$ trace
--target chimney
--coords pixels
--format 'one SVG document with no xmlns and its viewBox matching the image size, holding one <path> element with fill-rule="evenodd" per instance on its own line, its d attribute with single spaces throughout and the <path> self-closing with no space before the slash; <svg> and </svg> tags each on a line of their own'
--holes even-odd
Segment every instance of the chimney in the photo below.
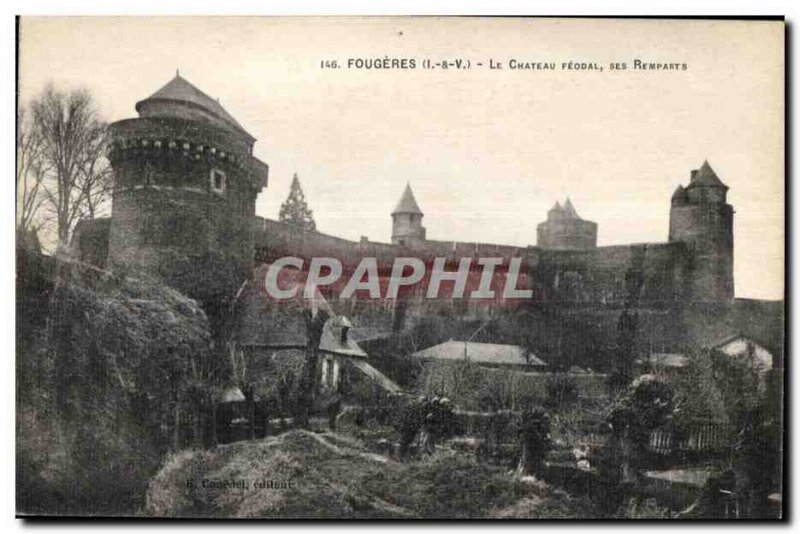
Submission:
<svg viewBox="0 0 800 534">
<path fill-rule="evenodd" d="M 344 345 L 347 343 L 348 335 L 349 330 L 352 325 L 348 319 L 343 316 L 339 316 L 336 320 L 333 326 L 339 330 L 340 343 Z"/>
</svg>

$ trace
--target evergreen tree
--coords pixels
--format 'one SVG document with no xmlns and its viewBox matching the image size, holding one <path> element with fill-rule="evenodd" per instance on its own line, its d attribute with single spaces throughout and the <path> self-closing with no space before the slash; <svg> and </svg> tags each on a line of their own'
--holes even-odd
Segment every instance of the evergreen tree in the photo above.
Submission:
<svg viewBox="0 0 800 534">
<path fill-rule="evenodd" d="M 316 225 L 313 219 L 313 211 L 308 208 L 297 174 L 295 172 L 291 185 L 289 194 L 286 200 L 281 206 L 279 216 L 280 221 L 309 230 L 316 230 Z"/>
</svg>

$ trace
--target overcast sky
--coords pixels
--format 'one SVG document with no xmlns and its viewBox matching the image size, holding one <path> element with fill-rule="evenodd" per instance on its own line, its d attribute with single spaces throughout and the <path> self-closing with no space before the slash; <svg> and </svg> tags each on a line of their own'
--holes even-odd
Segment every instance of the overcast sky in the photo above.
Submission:
<svg viewBox="0 0 800 534">
<path fill-rule="evenodd" d="M 390 240 L 392 209 L 409 181 L 424 213 L 429 238 L 521 245 L 536 244 L 536 227 L 554 202 L 569 196 L 581 216 L 599 223 L 599 245 L 667 241 L 670 195 L 706 157 L 730 190 L 728 199 L 735 209 L 735 283 L 738 297 L 781 298 L 783 291 L 784 162 L 783 25 L 775 22 L 488 19 L 436 19 L 100 18 L 26 19 L 21 22 L 20 87 L 23 102 L 38 94 L 47 82 L 92 90 L 107 121 L 135 116 L 134 104 L 167 83 L 176 72 L 219 101 L 257 140 L 255 155 L 270 165 L 270 183 L 257 202 L 258 215 L 275 218 L 288 190 L 292 174 L 297 172 L 320 231 L 352 239 Z M 414 70 L 320 69 L 322 59 L 416 58 Z M 509 61 L 598 62 L 605 71 L 523 71 L 507 69 Z M 419 67 L 423 58 L 472 60 L 470 70 L 425 70 Z M 687 63 L 688 69 L 656 72 L 632 70 L 634 60 Z M 488 70 L 489 58 L 506 64 L 504 70 Z M 610 62 L 628 63 L 625 72 L 611 72 Z"/>
</svg>

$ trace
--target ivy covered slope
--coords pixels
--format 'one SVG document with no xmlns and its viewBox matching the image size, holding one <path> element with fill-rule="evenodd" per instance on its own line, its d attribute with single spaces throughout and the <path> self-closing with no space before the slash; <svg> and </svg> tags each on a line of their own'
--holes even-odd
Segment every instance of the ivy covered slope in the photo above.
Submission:
<svg viewBox="0 0 800 534">
<path fill-rule="evenodd" d="M 164 453 L 170 448 L 185 446 L 185 434 L 192 435 L 191 424 L 181 415 L 213 394 L 223 369 L 211 352 L 207 318 L 196 302 L 154 281 L 142 278 L 120 277 L 84 265 L 55 261 L 24 245 L 18 247 L 18 260 L 26 263 L 28 275 L 17 282 L 19 320 L 17 338 L 17 507 L 18 513 L 93 514 L 134 514 L 141 508 L 148 479 L 155 473 Z"/>
</svg>

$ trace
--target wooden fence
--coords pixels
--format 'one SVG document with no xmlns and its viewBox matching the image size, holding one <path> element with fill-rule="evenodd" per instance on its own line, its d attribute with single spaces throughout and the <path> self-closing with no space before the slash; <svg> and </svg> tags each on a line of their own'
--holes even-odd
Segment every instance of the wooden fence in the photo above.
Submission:
<svg viewBox="0 0 800 534">
<path fill-rule="evenodd" d="M 708 421 L 695 421 L 681 428 L 665 427 L 654 430 L 649 437 L 648 450 L 652 453 L 664 456 L 676 453 L 717 453 L 725 451 L 730 445 L 731 428 L 727 424 Z M 459 424 L 459 434 L 480 437 L 492 434 L 493 439 L 501 443 L 516 440 L 515 423 L 520 413 L 512 411 L 482 412 L 455 410 Z M 590 431 L 577 439 L 577 444 L 595 450 L 602 448 L 608 438 L 608 434 Z"/>
<path fill-rule="evenodd" d="M 726 424 L 707 421 L 702 421 L 690 424 L 680 432 L 672 428 L 661 428 L 654 431 L 650 434 L 649 450 L 655 454 L 667 455 L 676 452 L 687 452 L 710 453 L 724 451 L 729 445 L 731 428 Z"/>
</svg>

